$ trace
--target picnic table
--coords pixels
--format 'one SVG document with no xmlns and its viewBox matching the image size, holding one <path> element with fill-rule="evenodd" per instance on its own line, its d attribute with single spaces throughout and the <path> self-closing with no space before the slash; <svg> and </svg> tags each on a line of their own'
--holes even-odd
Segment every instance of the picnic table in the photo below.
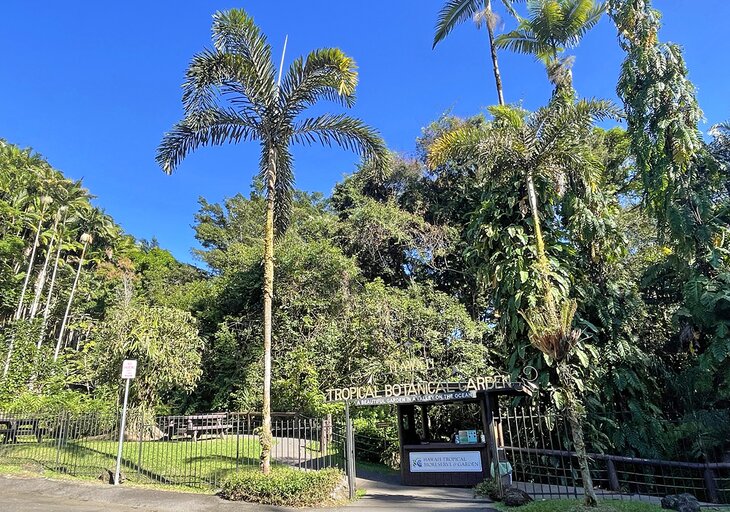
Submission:
<svg viewBox="0 0 730 512">
<path fill-rule="evenodd" d="M 174 435 L 188 437 L 196 442 L 202 434 L 214 434 L 225 439 L 225 434 L 232 429 L 232 425 L 224 422 L 227 418 L 227 413 L 212 413 L 208 414 L 200 414 L 174 417 L 170 418 L 167 430 L 167 438 L 172 439 Z"/>
<path fill-rule="evenodd" d="M 0 417 L 0 432 L 3 436 L 3 444 L 16 443 L 18 434 L 20 430 L 29 427 L 31 432 L 36 438 L 37 442 L 41 443 L 44 430 L 40 425 L 40 420 L 37 418 L 22 418 Z"/>
</svg>

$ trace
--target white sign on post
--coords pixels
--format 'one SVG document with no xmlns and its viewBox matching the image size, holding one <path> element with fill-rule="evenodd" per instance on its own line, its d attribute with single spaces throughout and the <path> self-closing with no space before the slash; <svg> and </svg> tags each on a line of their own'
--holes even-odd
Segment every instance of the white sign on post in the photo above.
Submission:
<svg viewBox="0 0 730 512">
<path fill-rule="evenodd" d="M 124 360 L 122 367 L 122 373 L 121 375 L 122 379 L 132 379 L 136 377 L 137 360 Z"/>
<path fill-rule="evenodd" d="M 125 381 L 125 387 L 122 412 L 119 433 L 118 451 L 114 479 L 114 485 L 119 485 L 121 461 L 123 449 L 124 434 L 126 423 L 126 417 L 129 391 L 131 379 L 136 378 L 137 360 L 124 360 L 123 362 L 121 376 Z"/>
</svg>

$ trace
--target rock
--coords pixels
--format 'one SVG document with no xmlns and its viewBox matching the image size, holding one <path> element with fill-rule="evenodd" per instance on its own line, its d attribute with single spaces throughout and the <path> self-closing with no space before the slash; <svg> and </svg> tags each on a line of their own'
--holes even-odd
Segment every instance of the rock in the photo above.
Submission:
<svg viewBox="0 0 730 512">
<path fill-rule="evenodd" d="M 105 468 L 99 476 L 98 479 L 106 483 L 114 485 L 114 471 Z M 123 483 L 126 479 L 123 472 L 120 471 L 119 484 Z"/>
<path fill-rule="evenodd" d="M 674 510 L 680 512 L 696 512 L 700 511 L 700 506 L 698 500 L 693 495 L 686 493 L 675 495 L 669 495 L 661 499 L 661 505 L 662 509 Z"/>
<path fill-rule="evenodd" d="M 504 505 L 509 506 L 521 506 L 533 501 L 529 494 L 515 487 L 511 487 L 504 490 L 503 499 Z"/>
</svg>

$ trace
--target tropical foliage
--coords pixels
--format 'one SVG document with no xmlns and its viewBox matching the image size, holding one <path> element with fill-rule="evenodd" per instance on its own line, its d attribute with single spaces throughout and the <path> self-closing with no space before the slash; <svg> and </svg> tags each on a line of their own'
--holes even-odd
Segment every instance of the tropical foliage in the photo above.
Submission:
<svg viewBox="0 0 730 512">
<path fill-rule="evenodd" d="M 539 369 L 542 406 L 567 411 L 575 446 L 632 455 L 714 461 L 730 450 L 730 262 L 728 258 L 730 127 L 719 120 L 705 136 L 698 130 L 702 116 L 680 47 L 661 41 L 659 15 L 647 0 L 534 0 L 506 4 L 518 24 L 494 40 L 494 45 L 543 58 L 556 88 L 548 104 L 532 111 L 503 103 L 464 119 L 446 115 L 427 126 L 417 138 L 414 156 L 386 154 L 380 139 L 360 121 L 337 113 L 305 118 L 306 109 L 324 98 L 351 107 L 357 78 L 353 61 L 338 49 L 317 50 L 286 67 L 279 83 L 269 44 L 247 15 L 238 10 L 215 15 L 213 48 L 194 56 L 184 82 L 184 117 L 162 141 L 157 160 L 170 173 L 190 151 L 202 146 L 257 140 L 261 145 L 260 174 L 220 203 L 201 200 L 194 222 L 197 266 L 181 263 L 153 241 L 134 240 L 93 204 L 82 184 L 67 179 L 35 152 L 0 142 L 0 319 L 3 371 L 0 408 L 92 408 L 115 405 L 120 360 L 136 357 L 145 376 L 133 385 L 133 402 L 168 411 L 259 410 L 268 406 L 314 416 L 341 413 L 341 406 L 323 401 L 325 388 L 404 379 L 453 380 L 498 369 L 517 375 L 526 364 Z M 625 60 L 616 82 L 620 104 L 580 97 L 570 81 L 568 49 L 574 48 L 605 12 L 615 25 Z M 335 143 L 370 158 L 338 183 L 329 197 L 296 191 L 290 152 L 292 143 Z M 492 31 L 491 2 L 447 1 L 439 18 L 438 43 L 458 24 L 485 11 Z M 393 412 L 386 408 L 359 412 L 363 431 Z M 272 292 L 274 248 L 276 252 L 276 294 Z"/>
</svg>

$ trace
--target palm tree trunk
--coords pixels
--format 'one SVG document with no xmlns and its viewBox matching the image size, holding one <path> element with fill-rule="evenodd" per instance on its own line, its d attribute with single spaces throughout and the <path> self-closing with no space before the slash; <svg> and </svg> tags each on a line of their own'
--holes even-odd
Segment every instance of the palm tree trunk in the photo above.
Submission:
<svg viewBox="0 0 730 512">
<path fill-rule="evenodd" d="M 50 314 L 53 295 L 56 279 L 61 250 L 63 243 L 63 237 L 60 235 L 56 252 L 54 266 L 44 309 L 43 319 L 36 348 L 40 349 L 45 336 L 45 332 Z M 61 229 L 63 230 L 63 225 Z M 65 218 L 64 223 L 65 225 Z"/>
<path fill-rule="evenodd" d="M 39 308 L 43 289 L 45 286 L 46 277 L 51 254 L 53 250 L 53 245 L 56 237 L 59 220 L 58 215 L 54 221 L 52 236 L 47 248 L 46 255 L 43 266 L 36 280 L 34 297 L 29 314 L 29 318 L 33 319 L 37 313 Z"/>
<path fill-rule="evenodd" d="M 538 210 L 537 200 L 532 170 L 528 170 L 526 173 L 526 184 L 530 208 L 533 220 L 536 243 L 537 260 L 541 271 L 546 272 L 548 269 L 548 262 L 545 251 L 545 246 L 542 233 Z"/>
<path fill-rule="evenodd" d="M 35 258 L 37 247 L 39 243 L 39 238 L 43 220 L 43 214 L 45 210 L 45 203 L 44 203 L 38 223 L 29 262 L 21 292 L 16 312 L 14 316 L 14 321 L 21 318 L 24 298 L 30 278 Z M 9 359 L 13 348 L 11 347 L 8 354 L 8 361 Z"/>
<path fill-rule="evenodd" d="M 580 411 L 580 405 L 573 389 L 574 385 L 566 362 L 559 362 L 557 368 L 565 396 L 566 402 L 566 410 L 568 422 L 570 426 L 574 447 L 579 464 L 584 492 L 585 505 L 591 507 L 597 506 L 597 500 L 588 463 L 588 458 L 584 438 Z"/>
<path fill-rule="evenodd" d="M 264 372 L 262 418 L 262 430 L 260 434 L 261 456 L 260 466 L 264 474 L 270 474 L 270 456 L 272 440 L 271 427 L 271 399 L 270 395 L 271 381 L 271 365 L 272 312 L 274 267 L 274 220 L 276 164 L 272 150 L 269 157 L 270 178 L 267 184 L 267 200 L 264 247 Z"/>
<path fill-rule="evenodd" d="M 60 331 L 54 353 L 54 362 L 57 361 L 66 327 L 75 292 L 77 287 L 86 250 L 89 242 L 87 240 L 84 244 L 78 265 L 77 270 L 67 305 L 62 322 Z"/>
<path fill-rule="evenodd" d="M 20 296 L 17 309 L 13 319 L 15 322 L 21 318 L 24 298 L 30 278 L 38 244 L 45 209 L 47 203 L 42 199 L 43 206 L 41 210 L 41 214 L 38 223 L 27 270 Z M 3 380 L 7 377 L 14 349 L 15 333 L 13 332 L 10 337 L 10 339 L 2 376 Z"/>
<path fill-rule="evenodd" d="M 493 13 L 491 7 L 491 0 L 487 0 L 486 7 L 489 17 L 486 22 L 487 32 L 488 32 L 491 57 L 499 104 L 503 106 L 505 104 L 503 94 L 503 90 L 501 76 L 498 63 L 497 51 L 494 42 L 494 25 L 492 21 Z"/>
</svg>

